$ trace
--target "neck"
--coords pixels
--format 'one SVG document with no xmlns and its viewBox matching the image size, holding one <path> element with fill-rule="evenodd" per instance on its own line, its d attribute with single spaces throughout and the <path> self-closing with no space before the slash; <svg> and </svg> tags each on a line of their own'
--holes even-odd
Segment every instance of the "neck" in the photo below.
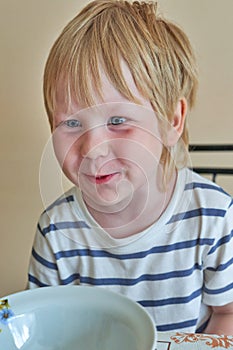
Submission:
<svg viewBox="0 0 233 350">
<path fill-rule="evenodd" d="M 105 210 L 99 211 L 90 206 L 86 203 L 88 210 L 101 227 L 113 237 L 116 238 L 124 238 L 140 232 L 144 230 L 156 222 L 163 213 L 170 202 L 174 189 L 176 181 L 176 173 L 174 173 L 165 191 L 156 189 L 149 191 L 145 191 L 145 189 L 141 188 L 135 192 L 129 204 L 125 206 L 123 210 L 119 210 L 109 211 Z"/>
</svg>

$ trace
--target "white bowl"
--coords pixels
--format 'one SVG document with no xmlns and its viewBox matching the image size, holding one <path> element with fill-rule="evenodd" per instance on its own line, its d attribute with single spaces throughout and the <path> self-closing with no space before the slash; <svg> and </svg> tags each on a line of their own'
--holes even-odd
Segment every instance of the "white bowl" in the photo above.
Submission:
<svg viewBox="0 0 233 350">
<path fill-rule="evenodd" d="M 47 287 L 24 291 L 10 295 L 0 299 L 8 299 L 9 307 L 3 310 L 13 311 L 14 315 L 6 319 L 6 324 L 0 323 L 0 350 L 14 350 L 18 349 L 25 350 L 98 350 L 151 350 L 155 349 L 156 341 L 156 332 L 154 324 L 145 309 L 135 302 L 121 295 L 99 287 L 77 286 L 59 286 L 57 287 Z"/>
</svg>

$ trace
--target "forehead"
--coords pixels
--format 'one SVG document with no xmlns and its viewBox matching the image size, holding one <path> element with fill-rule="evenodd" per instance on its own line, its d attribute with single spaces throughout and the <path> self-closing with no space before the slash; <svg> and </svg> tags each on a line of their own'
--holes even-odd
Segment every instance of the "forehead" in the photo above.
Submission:
<svg viewBox="0 0 233 350">
<path fill-rule="evenodd" d="M 101 91 L 101 97 L 95 87 L 94 87 L 92 83 L 90 93 L 92 94 L 92 98 L 94 102 L 91 106 L 86 106 L 83 101 L 78 100 L 76 96 L 71 92 L 71 102 L 67 110 L 66 105 L 67 97 L 64 92 L 62 80 L 58 83 L 57 90 L 56 107 L 54 113 L 55 115 L 61 113 L 69 114 L 73 114 L 78 112 L 89 107 L 92 107 L 96 105 L 116 103 L 120 102 L 121 103 L 132 103 L 133 101 L 128 99 L 119 92 L 110 80 L 106 74 L 102 66 L 99 67 L 99 72 Z M 149 100 L 145 99 L 139 91 L 135 83 L 132 75 L 128 66 L 122 58 L 120 62 L 122 76 L 126 84 L 131 93 L 134 97 L 138 104 L 151 109 L 151 105 Z"/>
</svg>

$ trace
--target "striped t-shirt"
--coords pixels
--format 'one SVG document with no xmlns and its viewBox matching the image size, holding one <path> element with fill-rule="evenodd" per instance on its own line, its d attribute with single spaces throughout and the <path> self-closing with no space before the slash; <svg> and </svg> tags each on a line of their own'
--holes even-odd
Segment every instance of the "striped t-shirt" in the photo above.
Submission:
<svg viewBox="0 0 233 350">
<path fill-rule="evenodd" d="M 50 206 L 40 217 L 33 247 L 29 270 L 29 288 L 59 285 L 86 285 L 103 287 L 125 295 L 143 305 L 153 318 L 158 331 L 165 331 L 176 330 L 188 332 L 201 332 L 207 324 L 210 317 L 210 306 L 224 305 L 233 301 L 233 202 L 232 197 L 224 192 L 219 186 L 187 169 L 178 171 L 177 183 L 171 200 L 166 210 L 161 216 L 158 221 L 144 231 L 126 238 L 116 239 L 109 236 L 95 221 L 88 212 L 82 199 L 80 191 L 75 187 L 71 189 Z"/>
</svg>

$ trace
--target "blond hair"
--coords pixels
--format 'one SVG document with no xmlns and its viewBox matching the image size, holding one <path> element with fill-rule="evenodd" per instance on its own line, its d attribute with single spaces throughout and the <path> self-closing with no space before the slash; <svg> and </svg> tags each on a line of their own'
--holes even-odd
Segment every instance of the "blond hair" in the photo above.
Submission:
<svg viewBox="0 0 233 350">
<path fill-rule="evenodd" d="M 149 100 L 160 119 L 170 121 L 180 97 L 185 97 L 188 103 L 188 108 L 191 109 L 194 105 L 198 83 L 196 62 L 192 47 L 186 34 L 176 25 L 157 14 L 157 3 L 153 2 L 113 0 L 95 0 L 86 5 L 83 9 L 64 29 L 52 47 L 46 65 L 44 75 L 44 95 L 45 105 L 51 126 L 57 101 L 57 92 L 59 83 L 62 83 L 62 88 L 64 92 L 64 107 L 68 109 L 71 101 L 75 100 L 87 107 L 94 104 L 92 95 L 93 87 L 101 99 L 102 95 L 101 91 L 100 66 L 115 88 L 125 97 L 132 102 L 139 103 L 128 87 L 121 70 L 120 60 L 123 58 L 128 65 L 136 85 L 142 96 Z M 161 160 L 168 174 L 173 169 L 175 152 L 171 158 L 171 150 L 164 148 Z M 188 132 L 186 123 L 179 142 L 188 148 Z M 186 157 L 182 158 L 181 166 L 185 165 Z"/>
</svg>

